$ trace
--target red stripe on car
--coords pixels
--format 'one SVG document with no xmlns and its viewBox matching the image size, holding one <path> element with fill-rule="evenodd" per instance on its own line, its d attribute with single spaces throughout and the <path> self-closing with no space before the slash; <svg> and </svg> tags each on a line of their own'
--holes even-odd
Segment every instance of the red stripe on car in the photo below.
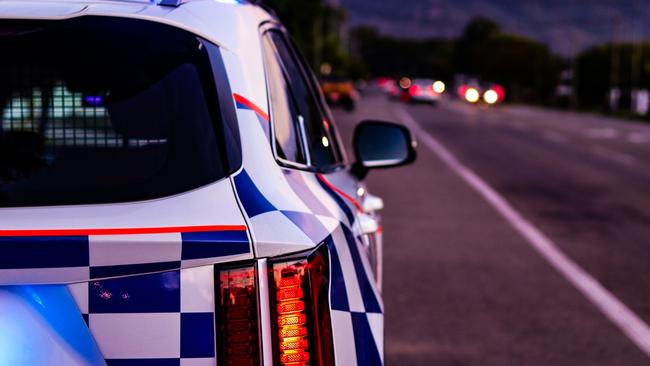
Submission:
<svg viewBox="0 0 650 366">
<path fill-rule="evenodd" d="M 362 207 L 358 201 L 340 189 L 331 184 L 322 174 L 317 174 L 318 179 L 322 182 L 329 188 L 350 202 L 354 205 L 358 212 L 363 212 L 363 211 Z"/>
<path fill-rule="evenodd" d="M 236 102 L 237 103 L 242 105 L 258 114 L 261 117 L 265 120 L 268 121 L 270 120 L 269 115 L 266 113 L 260 108 L 252 102 L 246 98 L 238 94 L 234 93 L 233 94 L 234 98 Z"/>
<path fill-rule="evenodd" d="M 23 237 L 54 236 L 78 236 L 101 235 L 120 235 L 143 234 L 182 233 L 197 232 L 230 231 L 246 231 L 246 226 L 242 225 L 204 225 L 202 226 L 187 226 L 165 227 L 129 228 L 118 228 L 74 229 L 46 229 L 24 230 L 0 230 L 0 237 L 23 236 Z"/>
</svg>

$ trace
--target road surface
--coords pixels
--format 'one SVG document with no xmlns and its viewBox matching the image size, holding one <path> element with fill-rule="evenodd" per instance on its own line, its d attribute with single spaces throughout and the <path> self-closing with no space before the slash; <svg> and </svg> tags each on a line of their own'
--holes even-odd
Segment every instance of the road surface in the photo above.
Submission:
<svg viewBox="0 0 650 366">
<path fill-rule="evenodd" d="M 335 114 L 344 139 L 349 141 L 354 125 L 363 119 L 380 119 L 418 125 L 419 159 L 414 165 L 393 170 L 372 171 L 367 180 L 369 191 L 385 199 L 386 208 L 382 213 L 385 231 L 384 285 L 386 365 L 650 365 L 650 337 L 646 337 L 650 320 L 650 126 L 587 115 L 515 106 L 488 109 L 446 100 L 437 107 L 389 102 L 382 94 L 369 93 L 352 114 L 337 110 Z M 430 147 L 433 143 L 441 144 L 443 156 Z M 544 249 L 534 246 L 545 240 L 553 247 Z M 488 200 L 492 191 L 498 203 Z M 521 215 L 512 219 L 507 210 Z"/>
</svg>

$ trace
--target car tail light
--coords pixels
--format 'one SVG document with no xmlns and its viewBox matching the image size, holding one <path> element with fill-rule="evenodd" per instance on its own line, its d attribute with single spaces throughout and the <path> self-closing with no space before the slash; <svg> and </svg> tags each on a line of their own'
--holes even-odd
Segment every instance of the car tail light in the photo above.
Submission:
<svg viewBox="0 0 650 366">
<path fill-rule="evenodd" d="M 412 85 L 409 89 L 409 94 L 412 96 L 416 96 L 420 94 L 421 93 L 421 89 L 419 85 Z"/>
<path fill-rule="evenodd" d="M 323 246 L 308 259 L 297 259 L 273 263 L 271 267 L 273 282 L 274 300 L 275 336 L 274 349 L 278 365 L 304 366 L 308 365 L 329 366 L 334 364 L 330 314 L 328 297 L 329 279 L 329 272 L 326 246 Z"/>
<path fill-rule="evenodd" d="M 219 365 L 238 366 L 255 366 L 260 364 L 259 328 L 258 322 L 256 274 L 255 266 L 251 266 L 242 268 L 216 269 L 215 274 L 218 285 L 217 314 L 217 342 Z"/>
<path fill-rule="evenodd" d="M 274 363 L 280 366 L 334 366 L 331 320 L 329 309 L 329 261 L 327 247 L 324 245 L 309 255 L 301 255 L 269 261 L 269 293 Z M 257 366 L 261 364 L 260 315 L 258 297 L 266 294 L 259 294 L 257 266 L 251 265 L 236 267 L 215 267 L 217 349 L 218 364 L 232 366 Z"/>
</svg>

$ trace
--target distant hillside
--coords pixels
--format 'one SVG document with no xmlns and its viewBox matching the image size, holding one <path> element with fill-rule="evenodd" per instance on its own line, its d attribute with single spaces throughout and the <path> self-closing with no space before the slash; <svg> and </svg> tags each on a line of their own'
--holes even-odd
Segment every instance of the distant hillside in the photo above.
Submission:
<svg viewBox="0 0 650 366">
<path fill-rule="evenodd" d="M 605 43 L 613 39 L 614 29 L 617 29 L 617 40 L 650 39 L 650 0 L 338 0 L 339 4 L 349 11 L 351 25 L 363 24 L 375 26 L 385 33 L 400 37 L 429 37 L 433 36 L 454 37 L 460 34 L 464 26 L 471 17 L 478 15 L 489 17 L 500 23 L 504 31 L 525 35 L 547 43 L 556 53 L 569 54 L 593 44 Z"/>
</svg>

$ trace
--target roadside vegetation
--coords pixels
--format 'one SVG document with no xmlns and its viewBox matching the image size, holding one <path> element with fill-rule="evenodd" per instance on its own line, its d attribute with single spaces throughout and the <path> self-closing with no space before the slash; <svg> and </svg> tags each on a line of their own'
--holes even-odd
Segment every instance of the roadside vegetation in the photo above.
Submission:
<svg viewBox="0 0 650 366">
<path fill-rule="evenodd" d="M 602 112 L 619 116 L 632 117 L 650 120 L 647 113 L 632 112 L 634 103 L 634 91 L 650 90 L 650 43 L 612 43 L 591 47 L 572 57 L 554 54 L 547 46 L 535 40 L 502 31 L 498 23 L 486 18 L 478 17 L 471 20 L 458 38 L 403 39 L 380 33 L 377 29 L 369 27 L 348 28 L 345 11 L 322 0 L 264 0 L 273 9 L 294 37 L 298 46 L 314 69 L 354 79 L 384 76 L 398 78 L 405 76 L 442 79 L 451 85 L 459 75 L 505 86 L 507 102 Z M 611 100 L 612 89 L 618 95 L 613 106 Z"/>
</svg>

